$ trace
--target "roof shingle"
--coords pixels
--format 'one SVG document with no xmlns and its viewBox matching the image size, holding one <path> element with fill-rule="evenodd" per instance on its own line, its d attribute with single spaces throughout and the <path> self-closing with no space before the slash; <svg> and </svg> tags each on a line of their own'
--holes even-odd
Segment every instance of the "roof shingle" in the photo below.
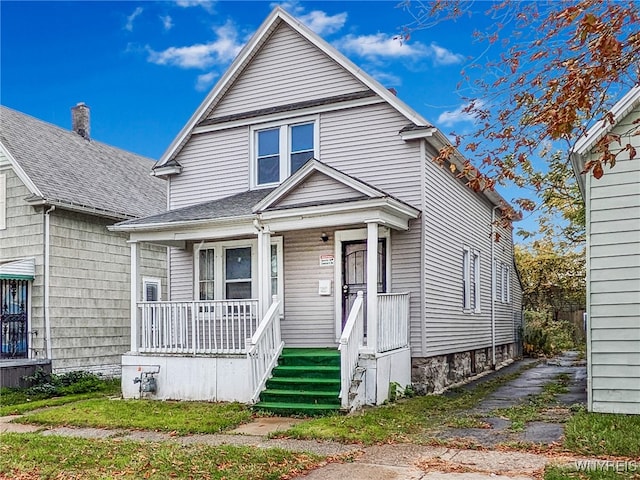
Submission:
<svg viewBox="0 0 640 480">
<path fill-rule="evenodd" d="M 149 174 L 153 165 L 153 160 L 92 140 L 86 140 L 75 132 L 63 129 L 0 105 L 0 140 L 29 178 L 41 192 L 45 201 L 80 206 L 104 212 L 106 216 L 113 216 L 121 218 L 149 216 L 164 211 L 166 207 L 166 182 Z"/>
</svg>

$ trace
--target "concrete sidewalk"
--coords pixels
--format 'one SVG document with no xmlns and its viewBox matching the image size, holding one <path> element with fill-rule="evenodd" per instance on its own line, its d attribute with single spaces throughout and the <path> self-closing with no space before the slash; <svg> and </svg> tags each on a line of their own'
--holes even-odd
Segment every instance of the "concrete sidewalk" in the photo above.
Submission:
<svg viewBox="0 0 640 480">
<path fill-rule="evenodd" d="M 305 451 L 327 456 L 349 455 L 350 462 L 330 463 L 313 471 L 302 477 L 311 480 L 454 480 L 458 479 L 477 480 L 487 479 L 500 480 L 532 480 L 538 478 L 546 465 L 551 462 L 572 463 L 576 458 L 551 459 L 543 455 L 526 453 L 480 449 L 472 450 L 409 444 L 380 445 L 365 447 L 359 445 L 334 442 L 267 438 L 268 433 L 285 429 L 301 419 L 261 418 L 226 434 L 177 436 L 158 432 L 59 427 L 46 428 L 9 422 L 18 417 L 1 417 L 0 432 L 39 432 L 43 435 L 56 435 L 88 438 L 119 439 L 135 441 L 176 442 L 183 444 L 232 445 L 253 446 L 257 448 L 281 448 L 293 451 Z M 552 381 L 560 374 L 569 374 L 568 394 L 559 396 L 559 402 L 569 405 L 583 401 L 585 379 L 584 366 L 576 362 L 576 353 L 568 353 L 548 362 L 542 362 L 526 370 L 482 401 L 473 411 L 491 423 L 491 412 L 495 409 L 521 404 L 542 391 L 544 385 Z M 485 447 L 489 447 L 512 440 L 514 433 L 507 430 L 509 423 L 501 419 L 493 419 L 496 426 L 489 429 L 449 429 L 438 434 L 441 439 L 465 438 Z M 525 430 L 520 439 L 544 444 L 561 439 L 562 427 L 551 419 L 542 426 Z M 466 388 L 472 388 L 476 383 L 522 369 L 530 360 L 511 366 L 470 383 Z"/>
</svg>

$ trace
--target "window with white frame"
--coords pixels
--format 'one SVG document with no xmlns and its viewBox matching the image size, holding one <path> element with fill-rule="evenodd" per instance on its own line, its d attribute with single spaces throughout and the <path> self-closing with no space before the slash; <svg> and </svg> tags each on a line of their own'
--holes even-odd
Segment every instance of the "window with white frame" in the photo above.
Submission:
<svg viewBox="0 0 640 480">
<path fill-rule="evenodd" d="M 196 293 L 199 300 L 245 299 L 257 298 L 257 241 L 253 240 L 240 241 L 216 242 L 203 244 L 197 248 L 195 265 L 198 284 Z M 282 298 L 283 287 L 282 282 L 282 237 L 271 237 L 270 280 L 272 294 Z"/>
<path fill-rule="evenodd" d="M 311 158 L 318 158 L 318 121 L 314 118 L 306 118 L 293 123 L 271 124 L 252 128 L 252 186 L 270 186 L 279 184 L 295 172 Z"/>
<path fill-rule="evenodd" d="M 481 278 L 480 265 L 480 252 L 465 246 L 463 249 L 463 309 L 468 312 L 480 313 L 481 309 L 480 282 Z"/>
<path fill-rule="evenodd" d="M 161 280 L 158 278 L 143 277 L 143 301 L 161 301 Z"/>
<path fill-rule="evenodd" d="M 510 267 L 505 263 L 494 260 L 493 267 L 493 276 L 494 280 L 493 287 L 493 296 L 494 300 L 504 303 L 511 303 L 510 292 Z"/>
</svg>

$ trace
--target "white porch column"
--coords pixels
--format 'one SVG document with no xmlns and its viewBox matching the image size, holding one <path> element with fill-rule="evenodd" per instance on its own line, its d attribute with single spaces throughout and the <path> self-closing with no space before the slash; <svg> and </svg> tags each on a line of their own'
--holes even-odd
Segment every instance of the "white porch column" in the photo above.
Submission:
<svg viewBox="0 0 640 480">
<path fill-rule="evenodd" d="M 264 227 L 258 231 L 258 292 L 260 320 L 264 317 L 270 305 L 271 301 L 271 233 L 267 227 Z"/>
<path fill-rule="evenodd" d="M 131 322 L 131 352 L 138 353 L 139 345 L 139 340 L 138 336 L 139 332 L 139 313 L 137 305 L 140 298 L 140 288 L 139 255 L 139 251 L 137 242 L 131 240 L 130 245 L 130 260 L 131 264 L 130 275 L 130 280 Z"/>
<path fill-rule="evenodd" d="M 378 247 L 378 225 L 375 221 L 367 222 L 367 276 L 366 280 L 367 288 L 367 296 L 366 300 L 367 310 L 367 348 L 371 353 L 375 353 L 377 346 L 377 338 L 378 334 L 377 329 L 378 305 L 377 289 L 378 277 L 378 257 L 377 253 Z"/>
</svg>

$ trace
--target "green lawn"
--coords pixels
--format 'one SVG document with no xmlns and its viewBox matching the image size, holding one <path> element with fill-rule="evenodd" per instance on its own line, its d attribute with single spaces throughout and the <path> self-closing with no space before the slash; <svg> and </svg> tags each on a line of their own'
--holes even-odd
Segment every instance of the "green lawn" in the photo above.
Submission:
<svg viewBox="0 0 640 480">
<path fill-rule="evenodd" d="M 28 413 L 18 421 L 25 423 L 53 426 L 58 425 L 118 429 L 133 429 L 175 432 L 180 434 L 197 433 L 218 433 L 235 427 L 252 419 L 251 411 L 245 405 L 233 403 L 181 402 L 172 401 L 128 400 L 99 398 L 80 401 L 45 410 Z"/>
<path fill-rule="evenodd" d="M 2 434 L 0 438 L 0 478 L 29 479 L 97 479 L 112 478 L 137 480 L 142 478 L 163 480 L 167 479 L 242 480 L 281 479 L 317 466 L 324 458 L 312 454 L 294 453 L 279 449 L 262 449 L 253 447 L 190 445 L 184 445 L 168 442 L 160 443 L 105 440 L 93 440 L 33 434 Z"/>
<path fill-rule="evenodd" d="M 640 415 L 603 414 L 597 413 L 579 412 L 570 418 L 565 427 L 565 439 L 564 446 L 571 451 L 579 454 L 604 456 L 608 455 L 625 456 L 638 459 L 640 455 Z M 638 466 L 638 473 L 640 478 L 640 460 Z"/>
<path fill-rule="evenodd" d="M 612 464 L 611 468 L 608 467 L 594 466 L 590 469 L 582 471 L 578 471 L 573 468 L 566 468 L 555 466 L 546 467 L 544 474 L 544 480 L 635 480 L 640 479 L 640 463 L 631 463 L 626 466 L 622 463 L 616 469 Z"/>
</svg>

